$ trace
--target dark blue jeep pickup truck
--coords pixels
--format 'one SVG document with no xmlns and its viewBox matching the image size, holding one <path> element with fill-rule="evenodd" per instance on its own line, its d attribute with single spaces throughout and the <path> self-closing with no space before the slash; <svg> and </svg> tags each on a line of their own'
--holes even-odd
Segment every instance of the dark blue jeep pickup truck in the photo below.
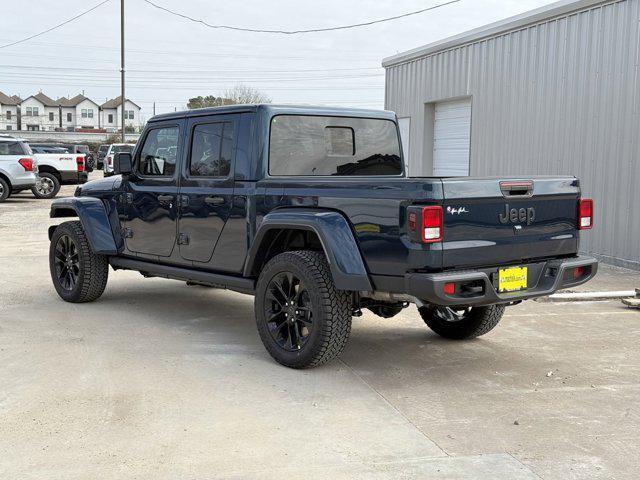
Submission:
<svg viewBox="0 0 640 480">
<path fill-rule="evenodd" d="M 578 254 L 580 231 L 593 226 L 593 204 L 580 196 L 579 181 L 574 177 L 498 178 L 406 178 L 395 114 L 391 112 L 326 108 L 256 105 L 204 109 L 156 116 L 149 121 L 133 153 L 120 153 L 114 162 L 116 176 L 87 183 L 78 188 L 74 197 L 53 201 L 50 216 L 79 218 L 50 228 L 50 271 L 57 292 L 66 302 L 93 302 L 104 292 L 109 268 L 135 270 L 147 277 L 165 277 L 199 285 L 225 288 L 254 295 L 257 327 L 265 347 L 278 362 L 293 368 L 313 367 L 341 354 L 349 337 L 352 317 L 366 308 L 383 317 L 392 317 L 414 302 L 427 326 L 446 338 L 469 339 L 489 332 L 499 321 L 506 306 L 586 282 L 596 274 L 597 261 Z"/>
</svg>

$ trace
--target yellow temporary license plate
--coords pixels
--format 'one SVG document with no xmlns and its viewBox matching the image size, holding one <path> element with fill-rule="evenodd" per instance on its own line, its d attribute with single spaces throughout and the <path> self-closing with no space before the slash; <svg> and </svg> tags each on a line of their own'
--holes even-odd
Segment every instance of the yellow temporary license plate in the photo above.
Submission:
<svg viewBox="0 0 640 480">
<path fill-rule="evenodd" d="M 522 290 L 527 288 L 527 267 L 511 267 L 499 269 L 499 292 L 509 292 Z"/>
</svg>

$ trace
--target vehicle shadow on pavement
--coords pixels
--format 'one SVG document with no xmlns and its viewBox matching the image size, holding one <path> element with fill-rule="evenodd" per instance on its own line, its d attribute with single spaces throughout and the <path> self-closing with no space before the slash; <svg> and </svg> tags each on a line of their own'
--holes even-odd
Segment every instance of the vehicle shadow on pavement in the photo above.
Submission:
<svg viewBox="0 0 640 480">
<path fill-rule="evenodd" d="M 17 204 L 24 203 L 39 202 L 43 200 L 39 199 L 38 199 L 32 196 L 14 196 L 12 195 L 3 202 L 5 204 Z"/>
<path fill-rule="evenodd" d="M 455 341 L 442 338 L 429 330 L 416 312 L 415 327 L 408 326 L 406 322 L 388 325 L 383 328 L 378 327 L 375 320 L 368 324 L 366 319 L 353 331 L 347 348 L 341 359 L 357 372 L 362 372 L 365 377 L 382 375 L 387 388 L 404 388 L 407 383 L 420 379 L 432 384 L 451 385 L 452 378 L 462 378 L 474 381 L 494 376 L 499 370 L 524 371 L 539 368 L 539 360 L 535 354 L 519 352 L 502 339 L 499 331 L 493 332 L 484 337 L 466 341 Z"/>
<path fill-rule="evenodd" d="M 415 308 L 411 307 L 395 319 L 381 320 L 368 312 L 362 317 L 354 319 L 354 327 L 342 359 L 350 368 L 378 375 L 390 375 L 389 382 L 401 386 L 409 377 L 428 379 L 429 383 L 450 382 L 450 375 L 463 375 L 470 378 L 481 373 L 480 378 L 508 365 L 511 370 L 528 370 L 535 367 L 538 361 L 532 351 L 525 355 L 505 342 L 495 340 L 500 335 L 499 328 L 485 337 L 465 342 L 446 340 L 431 332 L 424 324 Z M 125 311 L 131 322 L 136 322 L 136 318 L 172 329 L 178 329 L 200 343 L 212 342 L 217 344 L 222 340 L 227 343 L 262 349 L 255 326 L 253 297 L 222 290 L 195 286 L 189 287 L 180 282 L 154 282 L 150 283 L 119 285 L 108 289 L 98 303 L 112 311 Z M 334 369 L 340 362 L 331 362 Z M 265 360 L 269 356 L 264 352 Z"/>
<path fill-rule="evenodd" d="M 96 302 L 107 306 L 111 309 L 122 309 L 134 320 L 137 314 L 146 317 L 152 316 L 156 321 L 175 326 L 177 324 L 194 325 L 194 331 L 215 330 L 230 324 L 241 324 L 253 327 L 255 323 L 253 312 L 253 297 L 219 289 L 196 286 L 187 286 L 182 282 L 171 281 L 143 282 L 114 286 L 108 285 L 104 295 Z"/>
</svg>

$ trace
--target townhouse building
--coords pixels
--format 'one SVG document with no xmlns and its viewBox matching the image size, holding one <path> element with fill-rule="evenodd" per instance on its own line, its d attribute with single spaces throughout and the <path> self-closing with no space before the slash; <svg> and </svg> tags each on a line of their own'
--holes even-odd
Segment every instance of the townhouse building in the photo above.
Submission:
<svg viewBox="0 0 640 480">
<path fill-rule="evenodd" d="M 122 106 L 121 95 L 108 101 L 101 105 L 102 119 L 102 126 L 108 131 L 112 130 L 116 131 L 121 129 L 122 121 L 121 110 L 122 112 Z M 141 123 L 140 120 L 140 112 L 141 108 L 135 103 L 126 98 L 124 106 L 125 110 L 124 115 L 125 128 L 132 128 L 137 131 Z"/>
<path fill-rule="evenodd" d="M 11 97 L 0 92 L 0 130 L 18 130 L 18 116 L 19 106 L 22 100 L 16 96 Z"/>
<path fill-rule="evenodd" d="M 10 96 L 0 92 L 0 130 L 60 131 L 99 130 L 110 132 L 117 132 L 122 127 L 121 116 L 122 107 L 120 96 L 107 101 L 101 105 L 82 94 L 77 95 L 71 98 L 61 97 L 55 100 L 42 92 L 26 97 L 24 100 L 16 96 Z M 125 105 L 125 127 L 134 131 L 139 131 L 141 126 L 140 115 L 140 106 L 126 98 Z"/>
</svg>

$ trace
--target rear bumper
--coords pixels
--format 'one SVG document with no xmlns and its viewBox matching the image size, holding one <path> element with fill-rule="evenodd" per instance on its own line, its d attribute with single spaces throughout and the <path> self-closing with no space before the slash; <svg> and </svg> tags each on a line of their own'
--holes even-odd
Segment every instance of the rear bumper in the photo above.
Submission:
<svg viewBox="0 0 640 480">
<path fill-rule="evenodd" d="M 583 284 L 593 278 L 597 272 L 598 262 L 594 258 L 586 256 L 580 256 L 572 258 L 525 264 L 529 270 L 529 278 L 527 290 L 499 293 L 497 287 L 497 277 L 498 267 L 484 269 L 431 274 L 413 273 L 405 275 L 405 289 L 408 294 L 427 303 L 446 306 L 463 305 L 487 305 L 514 302 L 549 295 L 560 289 L 572 287 Z M 444 286 L 448 283 L 456 283 L 456 293 L 452 295 L 444 294 Z M 574 279 L 574 271 L 575 267 L 584 267 L 584 274 Z"/>
<path fill-rule="evenodd" d="M 15 187 L 24 188 L 29 188 L 33 187 L 36 183 L 36 173 L 30 173 L 30 174 L 17 177 L 11 178 L 11 185 Z"/>
<path fill-rule="evenodd" d="M 88 178 L 87 172 L 67 171 L 61 171 L 60 174 L 62 184 L 67 185 L 83 184 L 87 182 Z"/>
<path fill-rule="evenodd" d="M 19 191 L 29 189 L 35 186 L 37 180 L 36 173 L 32 172 L 26 172 L 19 175 L 9 177 L 12 187 L 12 191 Z"/>
</svg>

